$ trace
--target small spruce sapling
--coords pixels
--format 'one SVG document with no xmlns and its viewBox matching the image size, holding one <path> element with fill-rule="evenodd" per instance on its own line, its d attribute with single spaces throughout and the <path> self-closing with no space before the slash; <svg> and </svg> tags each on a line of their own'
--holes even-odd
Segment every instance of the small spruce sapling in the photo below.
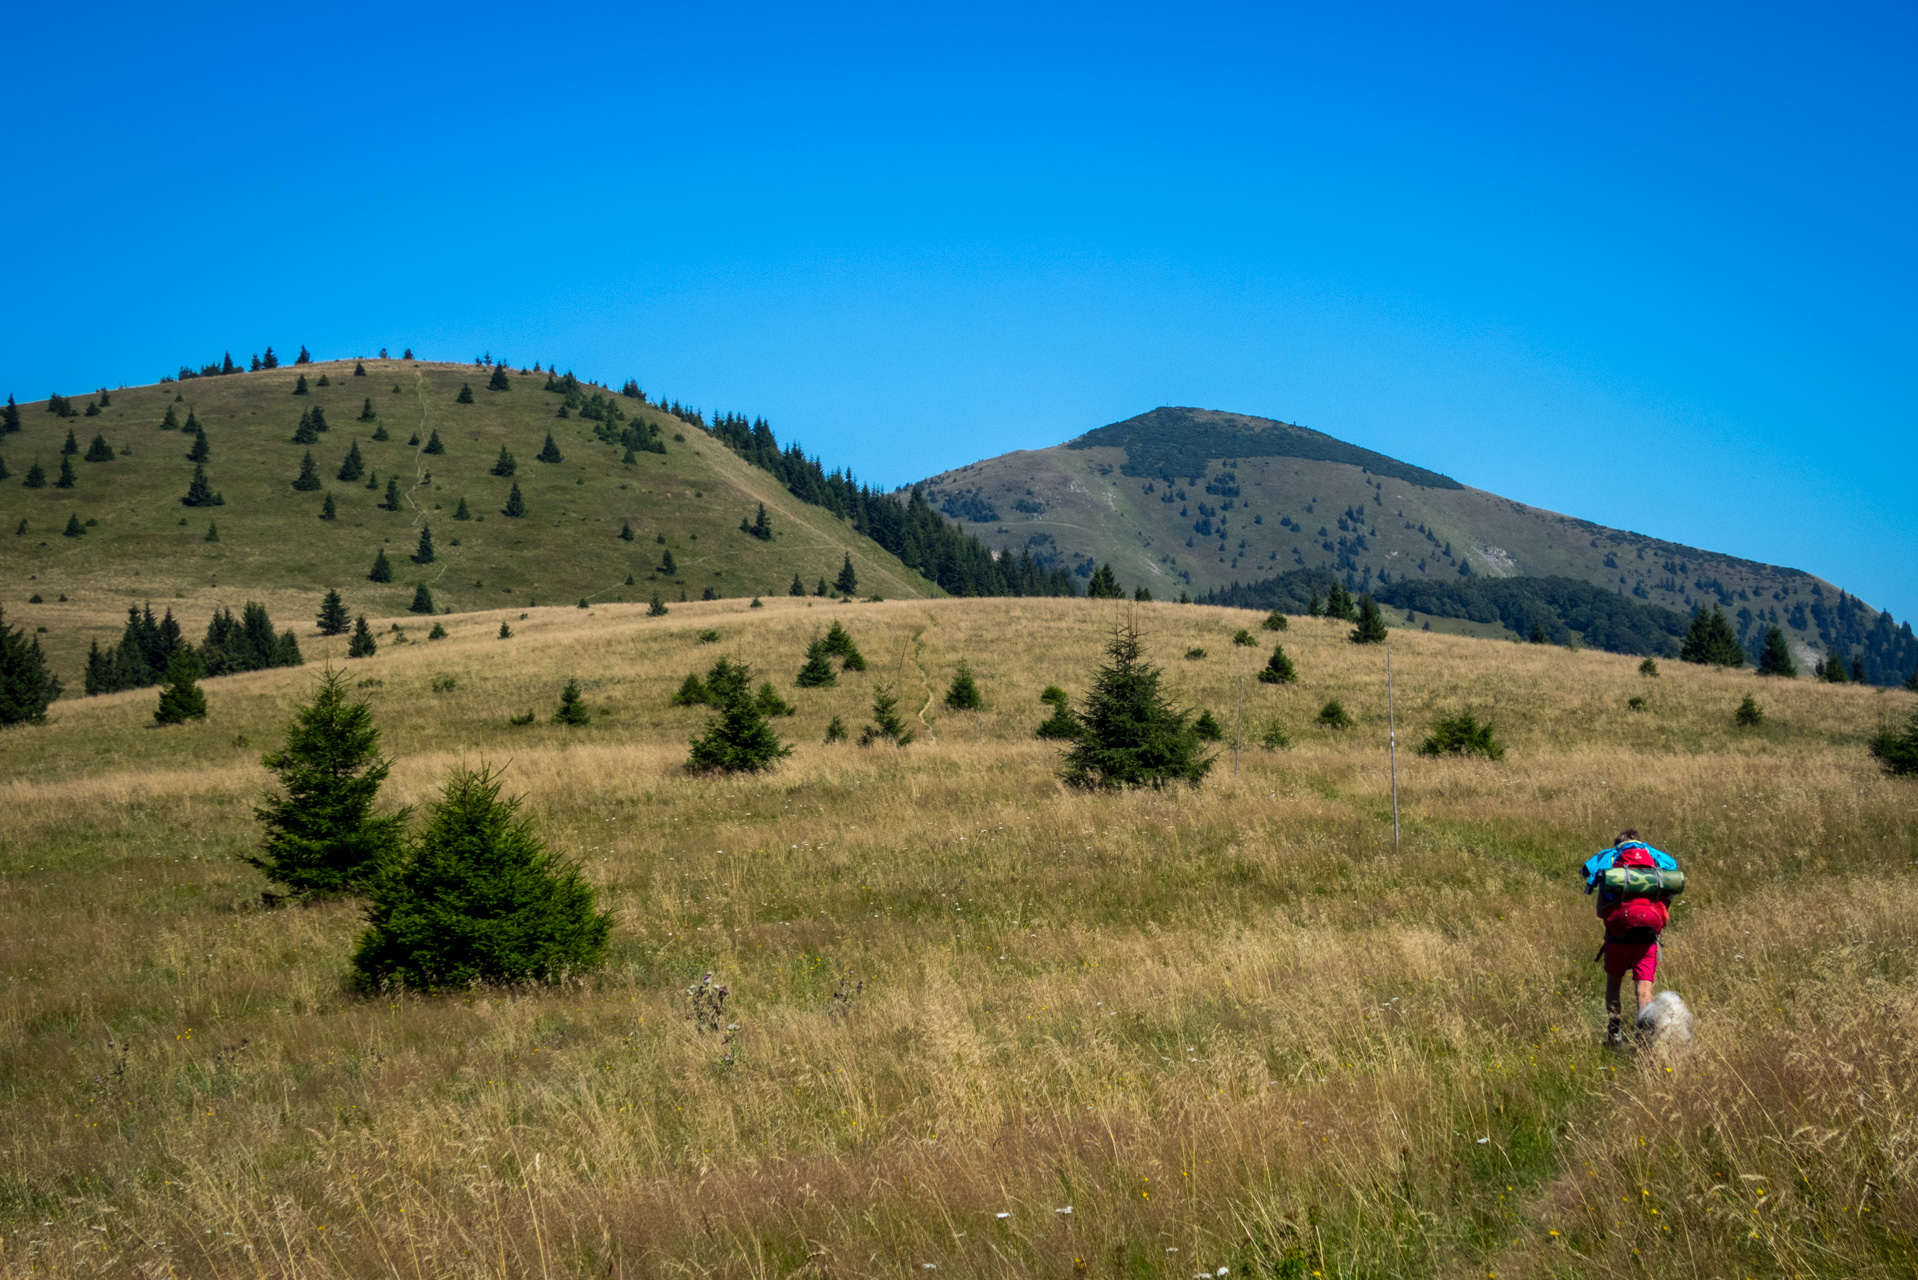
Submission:
<svg viewBox="0 0 1918 1280">
<path fill-rule="evenodd" d="M 1294 665 L 1283 649 L 1282 645 L 1276 645 L 1266 664 L 1258 673 L 1257 679 L 1262 683 L 1273 684 L 1287 684 L 1296 683 L 1297 677 Z"/>
<path fill-rule="evenodd" d="M 291 484 L 296 491 L 306 492 L 318 490 L 323 486 L 312 454 L 309 450 L 303 457 L 299 475 Z"/>
<path fill-rule="evenodd" d="M 436 555 L 429 524 L 423 524 L 420 531 L 416 551 L 412 558 L 414 563 L 422 565 L 433 563 L 436 559 Z"/>
<path fill-rule="evenodd" d="M 944 705 L 950 710 L 958 712 L 983 710 L 982 696 L 968 662 L 962 660 L 958 663 L 955 673 L 944 698 Z"/>
<path fill-rule="evenodd" d="M 554 722 L 577 727 L 590 724 L 591 716 L 584 702 L 578 680 L 570 677 L 560 696 L 559 703 L 553 718 Z"/>
<path fill-rule="evenodd" d="M 474 399 L 472 391 L 469 384 L 462 383 L 461 389 L 456 397 L 456 403 L 464 405 L 469 405 L 474 403 Z"/>
<path fill-rule="evenodd" d="M 766 720 L 766 713 L 750 692 L 751 668 L 722 657 L 709 673 L 706 682 L 709 700 L 719 711 L 709 719 L 701 733 L 692 740 L 690 755 L 685 767 L 688 772 L 759 772 L 772 768 L 778 761 L 791 753 L 791 747 L 781 742 Z"/>
<path fill-rule="evenodd" d="M 915 740 L 915 734 L 907 729 L 897 710 L 898 699 L 889 686 L 881 685 L 875 688 L 872 709 L 874 722 L 863 729 L 859 739 L 859 746 L 869 746 L 880 740 L 889 740 L 899 747 L 905 747 Z"/>
<path fill-rule="evenodd" d="M 62 535 L 71 538 L 77 538 L 84 535 L 85 530 L 78 518 L 77 514 L 71 514 Z"/>
<path fill-rule="evenodd" d="M 868 665 L 850 635 L 835 618 L 825 637 L 826 652 L 841 659 L 843 671 L 865 671 Z"/>
<path fill-rule="evenodd" d="M 516 470 L 516 462 L 513 456 L 503 445 L 492 469 L 492 474 L 501 477 L 510 477 L 514 475 Z"/>
<path fill-rule="evenodd" d="M 1756 727 L 1762 724 L 1765 718 L 1763 709 L 1748 692 L 1734 714 L 1734 722 L 1739 727 Z"/>
<path fill-rule="evenodd" d="M 803 598 L 806 594 L 805 587 L 796 571 L 788 592 L 789 596 Z"/>
<path fill-rule="evenodd" d="M 418 614 L 432 615 L 435 611 L 435 605 L 429 589 L 424 583 L 417 585 L 415 594 L 409 607 L 409 611 Z"/>
<path fill-rule="evenodd" d="M 205 719 L 207 715 L 206 699 L 197 682 L 204 673 L 198 655 L 192 647 L 184 646 L 177 650 L 169 661 L 154 718 L 157 725 L 181 724 L 191 719 Z"/>
<path fill-rule="evenodd" d="M 360 615 L 357 619 L 348 645 L 347 656 L 354 659 L 376 656 L 377 644 L 364 615 Z"/>
<path fill-rule="evenodd" d="M 1758 674 L 1762 676 L 1774 676 L 1790 679 L 1797 677 L 1797 669 L 1781 630 L 1778 626 L 1772 626 L 1768 631 L 1760 655 L 1757 667 Z"/>
<path fill-rule="evenodd" d="M 1275 719 L 1270 721 L 1260 735 L 1258 741 L 1260 748 L 1270 751 L 1286 750 L 1290 745 L 1289 735 L 1281 722 Z"/>
<path fill-rule="evenodd" d="M 1144 785 L 1158 789 L 1179 783 L 1197 784 L 1210 772 L 1214 757 L 1205 754 L 1187 713 L 1173 708 L 1161 687 L 1162 672 L 1145 661 L 1142 636 L 1129 622 L 1116 628 L 1106 647 L 1107 661 L 1095 672 L 1092 686 L 1077 717 L 1081 730 L 1065 749 L 1061 777 L 1069 785 L 1088 790 L 1108 790 Z"/>
<path fill-rule="evenodd" d="M 351 445 L 337 473 L 337 478 L 343 482 L 357 481 L 364 473 L 364 462 L 355 440 Z"/>
<path fill-rule="evenodd" d="M 827 744 L 831 744 L 846 741 L 849 735 L 841 717 L 835 714 L 831 719 L 826 729 L 823 741 Z"/>
<path fill-rule="evenodd" d="M 1261 624 L 1263 629 L 1270 631 L 1286 631 L 1289 625 L 1287 617 L 1277 609 L 1272 609 Z"/>
<path fill-rule="evenodd" d="M 55 488 L 70 489 L 76 487 L 77 477 L 73 467 L 71 457 L 62 457 L 59 475 L 55 482 Z"/>
<path fill-rule="evenodd" d="M 548 850 L 519 810 L 519 799 L 502 800 L 499 774 L 457 767 L 443 787 L 421 836 L 406 851 L 400 862 L 374 884 L 363 933 L 351 963 L 363 989 L 403 986 L 425 990 L 493 983 L 552 981 L 602 964 L 611 927 L 611 914 L 598 911 L 595 893 L 573 864 Z"/>
<path fill-rule="evenodd" d="M 385 495 L 382 506 L 389 511 L 396 512 L 402 510 L 402 498 L 395 477 L 388 477 Z"/>
<path fill-rule="evenodd" d="M 321 636 L 335 636 L 347 633 L 350 625 L 349 616 L 344 606 L 340 592 L 336 589 L 329 589 L 323 599 L 317 619 L 317 625 Z"/>
<path fill-rule="evenodd" d="M 427 441 L 422 449 L 423 453 L 431 455 L 442 455 L 446 451 L 435 427 L 431 432 Z"/>
<path fill-rule="evenodd" d="M 84 461 L 91 463 L 112 461 L 115 455 L 111 447 L 105 440 L 103 435 L 96 434 L 83 457 Z"/>
<path fill-rule="evenodd" d="M 390 583 L 393 578 L 391 564 L 382 546 L 377 552 L 375 560 L 368 575 L 369 580 L 376 583 Z"/>
<path fill-rule="evenodd" d="M 1361 597 L 1358 608 L 1358 622 L 1348 639 L 1355 644 L 1375 644 L 1384 642 L 1387 637 L 1387 627 L 1378 606 L 1368 592 Z"/>
<path fill-rule="evenodd" d="M 831 656 L 823 639 L 816 637 L 808 645 L 805 662 L 795 678 L 795 683 L 802 688 L 830 687 L 836 684 L 837 676 L 830 660 Z"/>
<path fill-rule="evenodd" d="M 1199 740 L 1207 742 L 1219 742 L 1223 740 L 1223 728 L 1209 710 L 1202 710 L 1193 722 L 1193 730 Z"/>
<path fill-rule="evenodd" d="M 536 455 L 536 459 L 544 463 L 555 464 L 562 462 L 563 457 L 550 431 L 546 436 L 544 444 L 540 452 Z"/>
<path fill-rule="evenodd" d="M 1079 721 L 1071 712 L 1069 695 L 1061 688 L 1055 685 L 1048 685 L 1040 695 L 1040 701 L 1054 708 L 1048 718 L 1038 726 L 1035 736 L 1041 739 L 1064 740 L 1076 738 L 1080 731 Z"/>
<path fill-rule="evenodd" d="M 428 641 L 432 641 L 447 638 L 448 632 L 442 623 L 436 621 L 426 637 Z"/>
<path fill-rule="evenodd" d="M 48 667 L 37 637 L 5 623 L 4 610 L 0 610 L 0 727 L 23 724 L 43 724 L 48 708 L 62 691 L 62 684 Z"/>
<path fill-rule="evenodd" d="M 30 466 L 23 480 L 23 487 L 29 489 L 40 489 L 45 487 L 47 482 L 45 470 L 37 459 Z"/>
<path fill-rule="evenodd" d="M 835 581 L 834 587 L 841 595 L 851 597 L 857 590 L 857 575 L 851 563 L 848 551 L 844 557 L 842 568 Z"/>
<path fill-rule="evenodd" d="M 1653 657 L 1645 657 L 1638 666 L 1638 673 L 1649 678 L 1657 678 L 1660 674 L 1658 664 Z"/>
<path fill-rule="evenodd" d="M 319 518 L 325 521 L 333 521 L 337 519 L 337 506 L 334 495 L 329 491 L 325 496 Z"/>
<path fill-rule="evenodd" d="M 500 514 L 510 518 L 524 518 L 527 514 L 527 508 L 519 487 L 515 481 L 511 488 L 507 502 Z"/>
<path fill-rule="evenodd" d="M 1429 757 L 1478 755 L 1496 761 L 1504 756 L 1504 749 L 1494 738 L 1493 725 L 1490 721 L 1480 724 L 1471 713 L 1461 713 L 1455 716 L 1442 718 L 1436 723 L 1432 732 L 1418 748 L 1418 754 Z"/>
<path fill-rule="evenodd" d="M 1335 698 L 1327 701 L 1318 715 L 1316 722 L 1327 729 L 1342 730 L 1350 727 L 1354 723 L 1339 700 Z"/>
</svg>

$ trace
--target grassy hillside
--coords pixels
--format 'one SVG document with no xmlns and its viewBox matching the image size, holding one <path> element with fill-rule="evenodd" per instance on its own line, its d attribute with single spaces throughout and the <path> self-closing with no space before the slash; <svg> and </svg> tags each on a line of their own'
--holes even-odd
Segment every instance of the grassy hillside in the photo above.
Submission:
<svg viewBox="0 0 1918 1280">
<path fill-rule="evenodd" d="M 1918 1108 L 1918 816 L 1910 783 L 1879 774 L 1862 742 L 1913 696 L 1681 666 L 1647 679 L 1632 658 L 1402 630 L 1392 636 L 1400 743 L 1457 709 L 1490 716 L 1509 751 L 1502 763 L 1397 758 L 1404 844 L 1393 847 L 1382 653 L 1345 643 L 1345 625 L 1297 620 L 1282 637 L 1301 684 L 1243 686 L 1247 724 L 1284 723 L 1292 749 L 1225 754 L 1198 790 L 1089 797 L 1055 783 L 1056 749 L 1031 737 L 1046 683 L 1082 693 L 1111 623 L 1133 609 L 1176 697 L 1234 721 L 1241 677 L 1265 656 L 1229 639 L 1251 616 L 1227 609 L 1059 600 L 937 600 L 845 605 L 778 599 L 687 604 L 653 619 L 637 604 L 456 614 L 443 641 L 399 644 L 348 665 L 396 756 L 388 802 L 423 805 L 454 760 L 500 763 L 550 845 L 579 859 L 618 920 L 609 968 L 563 988 L 359 999 L 342 982 L 358 919 L 349 905 L 265 913 L 247 853 L 268 750 L 314 672 L 281 669 L 209 681 L 206 724 L 151 730 L 152 690 L 58 703 L 48 727 L 0 733 L 0 1270 L 8 1274 L 816 1276 L 1237 1276 L 1909 1276 L 1918 1203 L 1906 1171 Z M 1695 886 L 1675 912 L 1662 979 L 1699 1011 L 1697 1053 L 1669 1063 L 1602 1051 L 1596 924 L 1574 868 L 1626 824 L 1683 858 Z M 667 705 L 677 681 L 723 654 L 753 662 L 799 709 L 777 725 L 797 750 L 767 777 L 691 779 L 678 768 L 702 712 Z M 897 686 L 923 737 L 908 749 L 821 745 L 830 716 L 857 727 L 878 684 Z M 871 663 L 830 690 L 793 689 L 806 641 L 837 617 Z M 694 1029 L 685 990 L 709 970 L 729 986 L 733 1041 Z M 961 658 L 979 674 L 984 713 L 944 715 L 937 699 Z M 548 723 L 562 683 L 577 675 L 596 716 L 583 730 Z M 1764 727 L 1739 731 L 1731 714 L 1746 691 L 1765 705 Z M 1357 720 L 1343 733 L 1313 725 L 1330 696 Z M 311 640 L 308 660 L 341 658 L 339 642 Z"/>
<path fill-rule="evenodd" d="M 772 478 L 658 408 L 587 385 L 663 435 L 664 454 L 640 452 L 626 465 L 623 448 L 596 440 L 590 419 L 555 417 L 564 397 L 542 390 L 547 376 L 513 374 L 509 392 L 486 391 L 489 370 L 472 366 L 375 360 L 357 377 L 351 360 L 116 390 L 99 415 L 60 418 L 39 401 L 20 406 L 21 432 L 0 436 L 0 457 L 13 475 L 0 483 L 0 597 L 13 621 L 49 629 L 44 641 L 71 686 L 90 640 L 117 637 L 117 624 L 87 632 L 74 624 L 140 600 L 174 608 L 196 640 L 214 606 L 264 600 L 279 623 L 308 631 L 322 591 L 340 587 L 352 612 L 404 613 L 422 582 L 442 610 L 646 600 L 655 589 L 666 601 L 786 592 L 797 573 L 810 591 L 834 580 L 849 552 L 863 593 L 890 597 L 938 594 L 937 588 L 831 514 L 794 499 Z M 188 436 L 160 428 L 169 407 L 183 425 L 190 411 L 205 428 L 211 453 L 205 471 L 224 506 L 182 507 L 193 473 Z M 321 408 L 330 428 L 311 446 L 291 443 L 303 411 Z M 56 488 L 63 442 L 70 429 L 78 446 L 73 489 Z M 324 487 L 309 493 L 291 487 L 310 449 Z M 774 535 L 764 542 L 738 530 L 764 502 Z M 429 565 L 412 564 L 420 529 L 430 524 L 438 558 Z M 349 483 L 335 478 L 356 443 L 369 474 Z M 394 582 L 381 586 L 366 577 L 382 547 L 394 565 Z M 529 513 L 519 520 L 500 514 L 517 482 Z M 96 433 L 113 450 L 110 462 L 82 460 Z M 502 445 L 516 457 L 514 477 L 492 475 Z M 549 431 L 563 456 L 555 465 L 535 460 Z M 29 490 L 22 482 L 36 460 L 47 472 L 47 487 Z M 400 510 L 383 509 L 388 480 L 399 482 Z M 82 521 L 84 536 L 63 537 L 70 515 Z M 336 501 L 337 519 L 319 519 L 328 493 Z M 462 385 L 471 385 L 474 403 L 456 403 Z M 423 452 L 437 431 L 445 452 Z M 669 549 L 677 572 L 658 571 Z M 473 519 L 453 518 L 463 498 Z M 310 393 L 291 394 L 303 375 Z M 369 399 L 375 420 L 359 420 Z M 634 541 L 617 536 L 629 522 Z"/>
<path fill-rule="evenodd" d="M 1838 604 L 1837 588 L 1800 571 L 1757 563 L 1578 520 L 1458 484 L 1449 478 L 1272 420 L 1206 410 L 1162 408 L 1048 449 L 1015 452 L 932 477 L 924 483 L 928 500 L 995 547 L 1027 548 L 1089 572 L 1092 562 L 1112 562 L 1128 588 L 1142 584 L 1161 596 L 1184 589 L 1196 595 L 1306 567 L 1336 573 L 1359 591 L 1387 577 L 1457 581 L 1462 570 L 1480 576 L 1575 577 L 1687 615 L 1696 604 L 1722 603 L 1743 635 L 1760 637 L 1775 623 L 1808 655 L 1825 649 L 1812 606 Z"/>
</svg>

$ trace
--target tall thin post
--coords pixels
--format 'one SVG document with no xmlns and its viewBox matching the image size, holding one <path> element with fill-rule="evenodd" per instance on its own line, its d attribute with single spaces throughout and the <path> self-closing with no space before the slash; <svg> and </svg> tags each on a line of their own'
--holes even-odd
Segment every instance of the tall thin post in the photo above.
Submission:
<svg viewBox="0 0 1918 1280">
<path fill-rule="evenodd" d="M 1239 676 L 1238 705 L 1235 727 L 1234 766 L 1234 772 L 1235 780 L 1239 775 L 1239 767 L 1240 753 L 1242 741 L 1244 677 L 1242 671 Z"/>
<path fill-rule="evenodd" d="M 1394 825 L 1394 837 L 1395 853 L 1400 848 L 1400 827 L 1396 773 L 1396 738 L 1392 670 L 1389 643 L 1386 648 L 1388 687 L 1388 740 L 1391 769 L 1392 802 Z"/>
</svg>

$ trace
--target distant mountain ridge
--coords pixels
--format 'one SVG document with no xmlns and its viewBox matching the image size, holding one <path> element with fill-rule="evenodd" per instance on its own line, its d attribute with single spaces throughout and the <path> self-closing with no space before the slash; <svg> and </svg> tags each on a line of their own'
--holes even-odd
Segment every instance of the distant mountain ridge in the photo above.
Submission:
<svg viewBox="0 0 1918 1280">
<path fill-rule="evenodd" d="M 1779 626 L 1806 667 L 1833 650 L 1861 662 L 1874 683 L 1901 682 L 1918 656 L 1912 631 L 1817 576 L 1562 515 L 1468 486 L 1445 474 L 1272 418 L 1184 406 L 1163 406 L 1046 448 L 1016 451 L 935 475 L 914 486 L 926 501 L 989 545 L 1088 578 L 1097 564 L 1111 562 L 1127 590 L 1144 587 L 1160 598 L 1184 592 L 1224 603 L 1283 595 L 1315 574 L 1337 579 L 1349 589 L 1450 603 L 1461 616 L 1502 626 L 1525 610 L 1483 593 L 1412 592 L 1407 584 L 1516 578 L 1576 580 L 1681 617 L 1713 604 L 1725 610 L 1747 651 L 1755 655 L 1769 626 Z M 1583 601 L 1573 613 L 1604 621 L 1605 634 L 1650 638 L 1669 629 L 1649 614 L 1597 610 Z M 1547 633 L 1575 627 L 1562 616 Z"/>
</svg>

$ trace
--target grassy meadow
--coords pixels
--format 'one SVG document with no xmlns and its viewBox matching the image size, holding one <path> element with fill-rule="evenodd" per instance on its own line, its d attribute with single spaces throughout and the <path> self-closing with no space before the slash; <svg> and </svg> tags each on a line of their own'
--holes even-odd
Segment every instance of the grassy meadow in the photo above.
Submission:
<svg viewBox="0 0 1918 1280">
<path fill-rule="evenodd" d="M 1631 658 L 1406 630 L 1392 632 L 1403 839 L 1394 847 L 1383 652 L 1346 643 L 1346 625 L 1306 619 L 1246 650 L 1230 639 L 1257 616 L 1213 608 L 1086 601 L 910 600 L 838 605 L 785 598 L 676 605 L 661 619 L 634 604 L 456 613 L 435 643 L 417 618 L 380 620 L 381 653 L 346 665 L 384 729 L 391 805 L 425 805 L 456 760 L 500 765 L 551 846 L 577 858 L 617 919 L 609 966 L 560 987 L 361 998 L 344 981 L 359 914 L 351 904 L 262 911 L 251 807 L 270 778 L 258 760 L 343 642 L 300 632 L 309 667 L 209 680 L 206 723 L 150 729 L 155 690 L 57 702 L 47 726 L 0 733 L 0 1274 L 165 1276 L 1186 1277 L 1891 1277 L 1918 1271 L 1918 789 L 1879 773 L 1863 742 L 1913 695 L 1668 664 L 1652 679 Z M 1114 622 L 1131 613 L 1178 700 L 1219 716 L 1229 740 L 1200 788 L 1101 796 L 1061 788 L 1055 746 L 1032 738 L 1047 683 L 1082 694 Z M 1675 910 L 1660 978 L 1698 1012 L 1695 1052 L 1668 1060 L 1604 1050 L 1599 930 L 1576 865 L 1627 824 L 1683 860 L 1696 886 Z M 704 711 L 667 705 L 681 678 L 725 654 L 748 662 L 799 709 L 776 723 L 795 754 L 767 776 L 694 779 L 679 768 Z M 1504 761 L 1425 760 L 1411 750 L 1438 716 L 1462 709 L 1495 721 Z M 921 737 L 906 749 L 821 743 L 833 715 L 857 733 L 878 684 L 896 688 Z M 823 691 L 792 687 L 807 639 L 839 618 L 870 664 Z M 719 1031 L 696 1027 L 687 990 L 709 972 L 730 991 Z M 976 671 L 987 710 L 950 715 L 939 700 L 959 659 Z M 577 730 L 549 722 L 564 680 L 580 678 L 595 721 Z M 1280 721 L 1290 749 L 1230 751 L 1242 675 L 1247 742 Z M 1299 665 L 1296 687 L 1252 680 L 1275 637 Z M 1312 723 L 1335 695 L 1357 722 L 1342 733 Z M 1732 711 L 1752 691 L 1767 723 L 1739 731 Z"/>
</svg>

